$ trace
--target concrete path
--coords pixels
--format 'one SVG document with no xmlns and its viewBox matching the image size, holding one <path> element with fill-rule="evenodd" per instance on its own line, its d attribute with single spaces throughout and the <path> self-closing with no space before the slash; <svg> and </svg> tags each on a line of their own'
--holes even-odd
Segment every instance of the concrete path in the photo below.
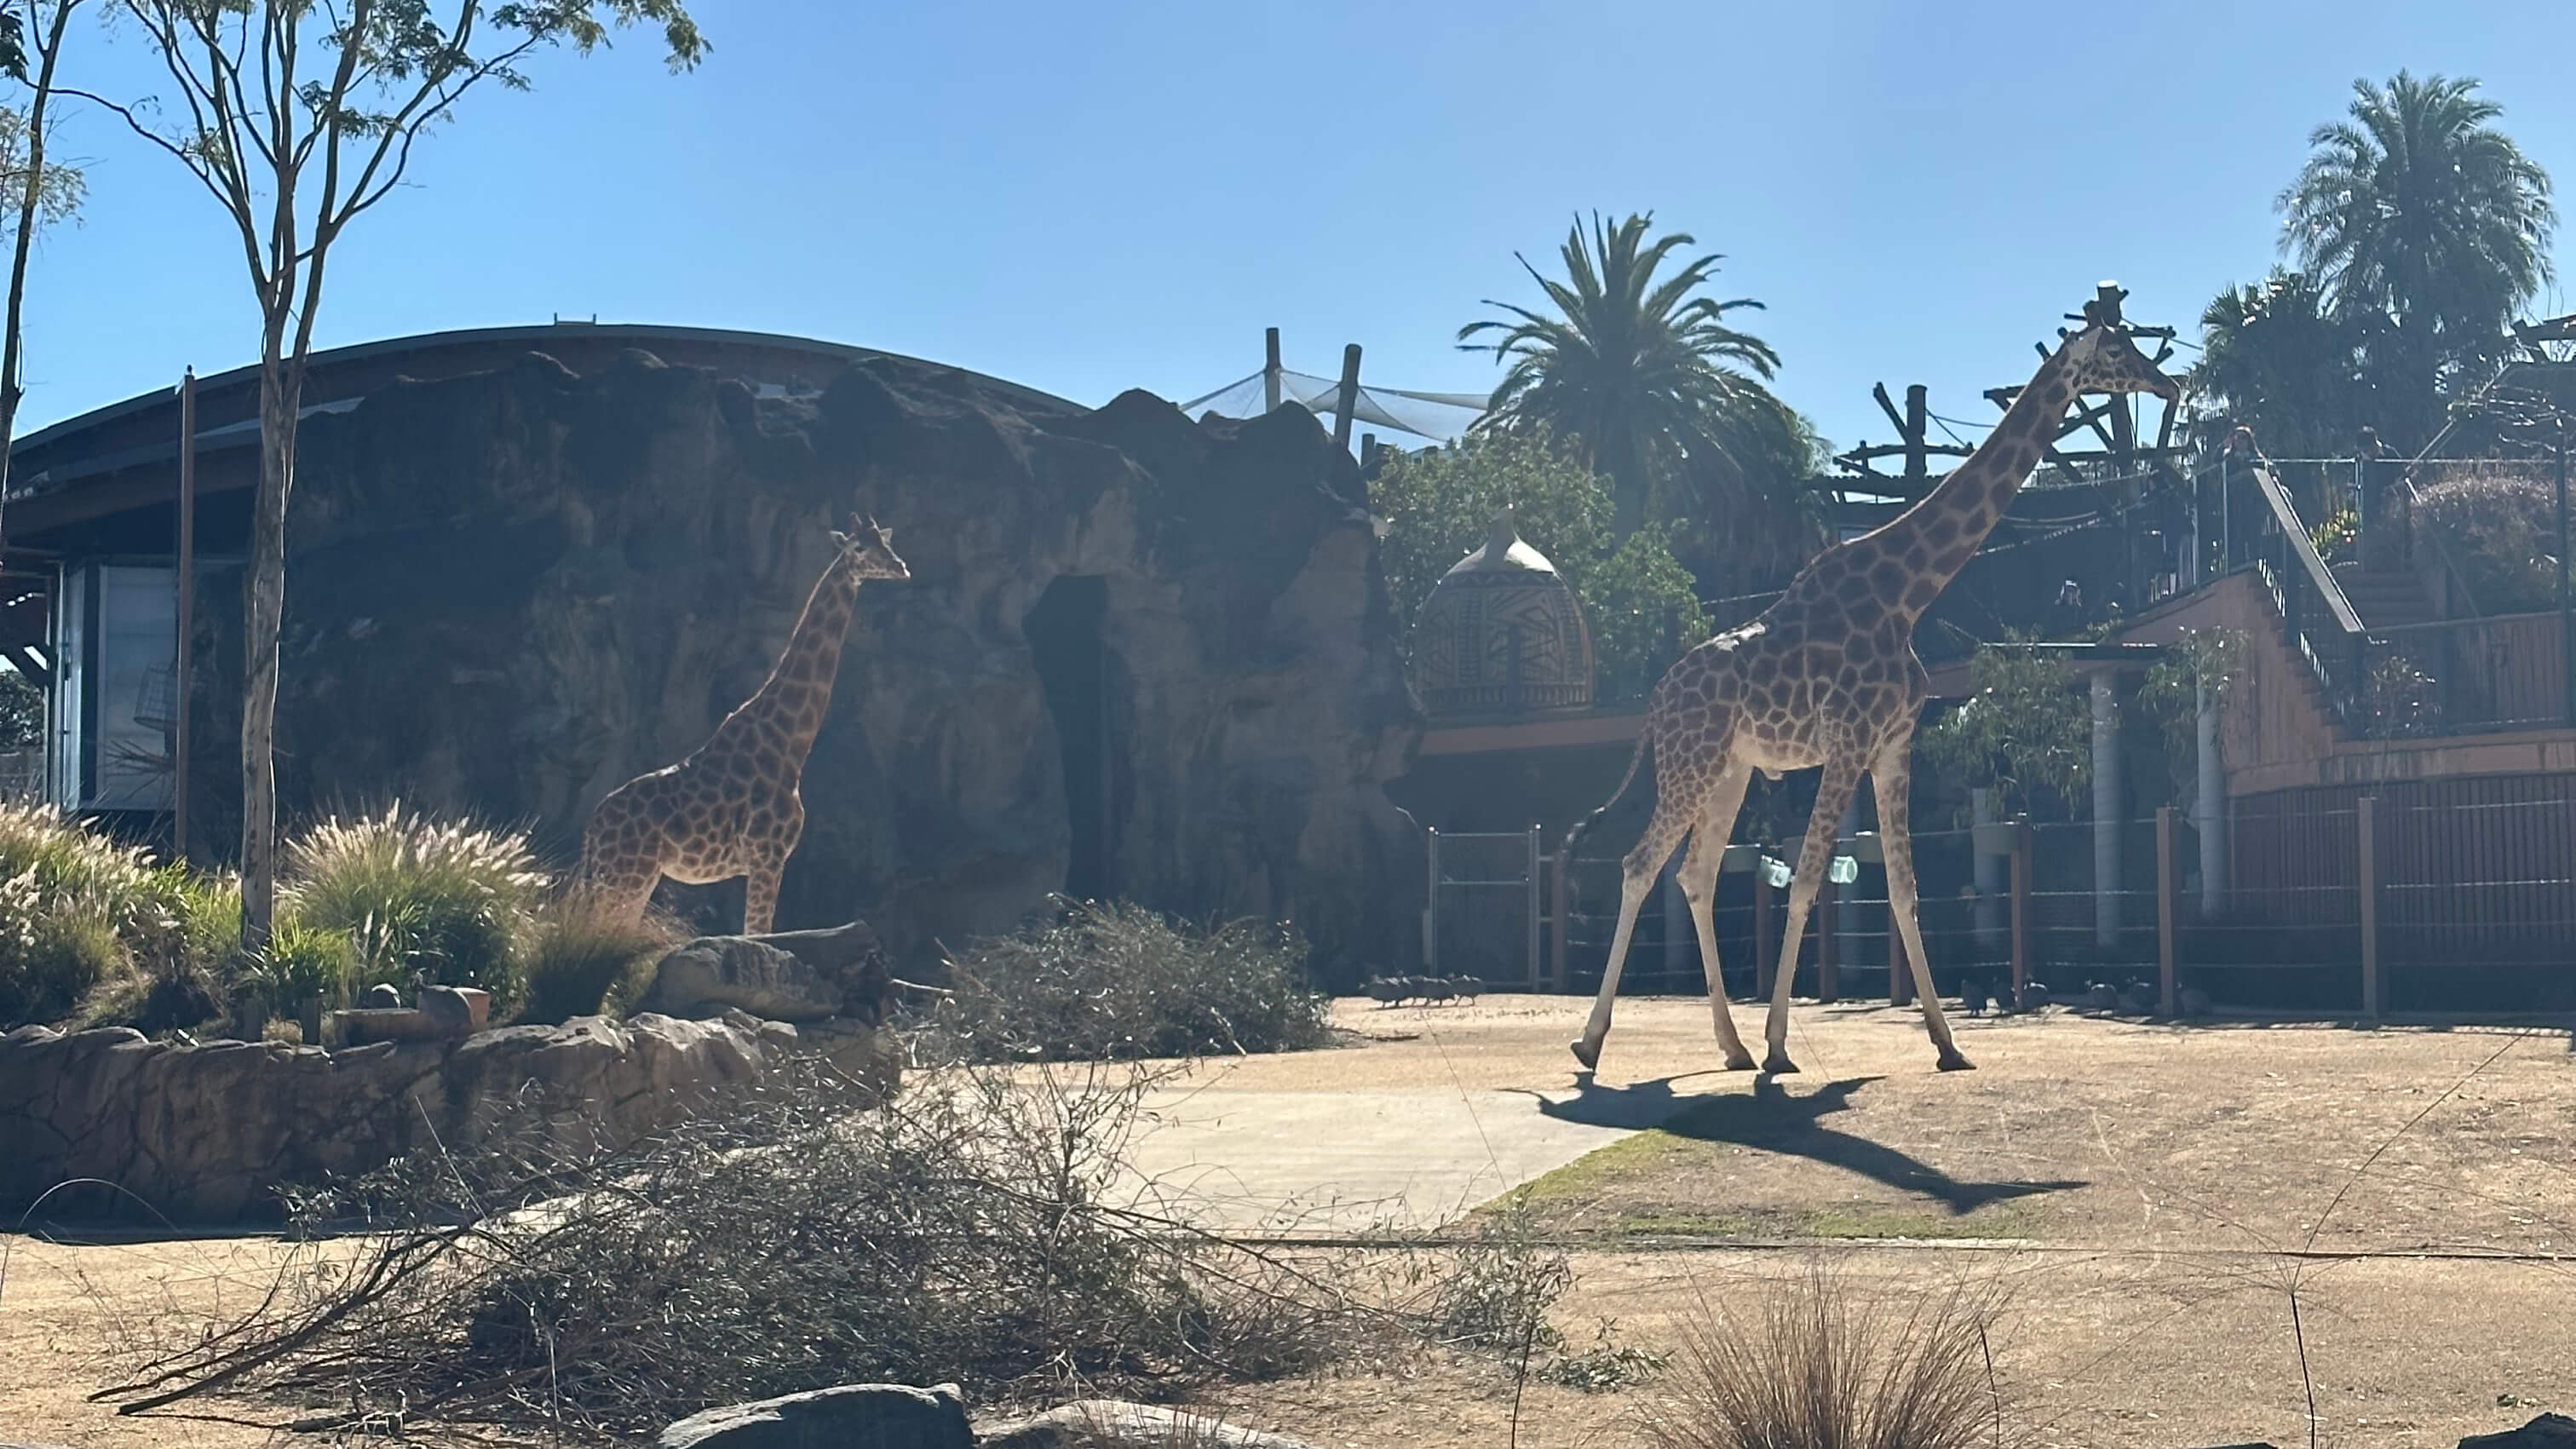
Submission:
<svg viewBox="0 0 2576 1449">
<path fill-rule="evenodd" d="M 1158 1093 L 1149 1106 L 1154 1120 L 1133 1143 L 1133 1161 L 1155 1190 L 1191 1205 L 1196 1216 L 1227 1228 L 1329 1232 L 1378 1227 L 1430 1228 L 1627 1134 L 1626 1129 L 1588 1125 L 1541 1114 L 1535 1096 L 1513 1091 L 1420 1090 L 1319 1092 L 1232 1089 L 1220 1080 L 1192 1091 Z"/>
</svg>

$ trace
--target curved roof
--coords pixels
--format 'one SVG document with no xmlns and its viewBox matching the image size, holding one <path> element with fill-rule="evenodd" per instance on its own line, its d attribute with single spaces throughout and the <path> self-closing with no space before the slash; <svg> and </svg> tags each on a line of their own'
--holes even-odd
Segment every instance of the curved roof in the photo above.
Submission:
<svg viewBox="0 0 2576 1449">
<path fill-rule="evenodd" d="M 557 320 L 551 324 L 441 331 L 318 350 L 308 356 L 303 412 L 339 410 L 399 375 L 430 379 L 487 370 L 525 352 L 588 355 L 639 348 L 678 363 L 704 365 L 759 381 L 817 381 L 857 361 L 888 360 L 959 374 L 1040 412 L 1085 411 L 1082 405 L 998 378 L 874 349 L 781 334 L 714 328 Z M 84 476 L 175 453 L 176 438 L 138 434 L 151 413 L 175 407 L 175 385 L 82 413 L 16 439 L 11 446 L 11 497 L 62 487 Z M 214 443 L 223 434 L 254 432 L 257 364 L 198 378 L 199 439 Z M 760 371 L 804 372 L 789 361 L 802 358 L 819 365 L 804 379 L 758 377 Z M 40 477 L 20 478 L 19 459 L 40 465 Z"/>
</svg>

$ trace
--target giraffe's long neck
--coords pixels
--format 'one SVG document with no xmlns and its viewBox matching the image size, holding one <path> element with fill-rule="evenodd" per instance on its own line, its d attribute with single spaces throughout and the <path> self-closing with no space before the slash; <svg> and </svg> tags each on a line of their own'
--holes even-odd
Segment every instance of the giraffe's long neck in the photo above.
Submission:
<svg viewBox="0 0 2576 1449">
<path fill-rule="evenodd" d="M 1919 616 L 1966 564 L 1995 527 L 2052 442 L 2074 395 L 2064 347 L 2046 360 L 1978 448 L 1913 507 L 1860 541 L 1874 557 L 1894 558 L 1907 573 L 1902 600 L 1888 600 L 1910 619 Z"/>
<path fill-rule="evenodd" d="M 841 554 L 815 584 L 792 635 L 766 682 L 734 714 L 745 723 L 763 724 L 782 736 L 791 761 L 801 762 L 811 746 L 828 710 L 843 642 L 852 619 L 860 580 L 847 554 Z"/>
</svg>

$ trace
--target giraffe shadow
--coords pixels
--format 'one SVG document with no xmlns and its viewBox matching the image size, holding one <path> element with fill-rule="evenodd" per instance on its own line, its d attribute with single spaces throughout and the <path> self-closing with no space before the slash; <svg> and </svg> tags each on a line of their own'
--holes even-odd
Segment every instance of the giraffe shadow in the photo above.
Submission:
<svg viewBox="0 0 2576 1449">
<path fill-rule="evenodd" d="M 1881 1078 L 1859 1077 L 1826 1082 L 1810 1094 L 1792 1095 L 1770 1076 L 1756 1077 L 1753 1092 L 1681 1098 L 1672 1091 L 1676 1078 L 1660 1078 L 1623 1087 L 1604 1087 L 1586 1073 L 1578 1074 L 1576 1095 L 1563 1101 L 1532 1092 L 1544 1116 L 1589 1125 L 1637 1130 L 1655 1129 L 1690 1140 L 1732 1144 L 1784 1156 L 1799 1157 L 1859 1174 L 1892 1188 L 1933 1198 L 1957 1216 L 1996 1202 L 2087 1186 L 2084 1180 L 1974 1181 L 1960 1179 L 1897 1149 L 1824 1125 L 1821 1119 L 1850 1108 L 1852 1094 Z"/>
</svg>

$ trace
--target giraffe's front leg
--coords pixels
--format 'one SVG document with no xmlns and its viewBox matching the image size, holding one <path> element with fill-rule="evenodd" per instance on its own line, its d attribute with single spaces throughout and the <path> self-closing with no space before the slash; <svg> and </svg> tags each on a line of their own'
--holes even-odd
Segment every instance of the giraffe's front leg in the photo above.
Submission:
<svg viewBox="0 0 2576 1449">
<path fill-rule="evenodd" d="M 1690 817 L 1684 805 L 1669 796 L 1659 796 L 1657 807 L 1642 839 L 1623 860 L 1621 911 L 1596 1001 L 1581 1037 L 1569 1046 L 1586 1071 L 1595 1068 L 1611 1021 L 1612 1009 L 1637 917 L 1662 868 L 1680 842 Z"/>
<path fill-rule="evenodd" d="M 756 837 L 746 842 L 747 874 L 745 904 L 745 935 L 767 934 L 773 929 L 776 903 L 784 867 L 800 838 L 804 819 L 801 803 L 792 792 L 774 808 L 756 811 L 750 822 Z"/>
<path fill-rule="evenodd" d="M 1778 967 L 1766 1027 L 1767 1054 L 1762 1070 L 1776 1074 L 1795 1073 L 1798 1069 L 1785 1050 L 1792 987 L 1808 915 L 1829 865 L 1840 822 L 1859 781 L 1860 761 L 1842 754 L 1826 762 L 1792 881 Z M 1828 921 L 1820 929 L 1832 929 Z"/>
<path fill-rule="evenodd" d="M 1917 997 L 1922 1004 L 1928 1032 L 1936 1048 L 1939 1071 L 1969 1070 L 1974 1067 L 1956 1045 L 1933 986 L 1919 924 L 1916 880 L 1910 856 L 1909 801 L 1911 732 L 1884 747 L 1871 768 L 1888 888 L 1892 928 L 1900 930 Z"/>
<path fill-rule="evenodd" d="M 1726 1071 L 1751 1071 L 1756 1063 L 1739 1036 L 1732 1019 L 1714 927 L 1713 912 L 1715 889 L 1724 854 L 1749 781 L 1750 769 L 1740 765 L 1728 765 L 1712 795 L 1710 806 L 1694 833 L 1690 853 L 1684 865 L 1680 883 L 1694 918 L 1709 993 L 1715 1031 L 1724 1054 Z"/>
</svg>

